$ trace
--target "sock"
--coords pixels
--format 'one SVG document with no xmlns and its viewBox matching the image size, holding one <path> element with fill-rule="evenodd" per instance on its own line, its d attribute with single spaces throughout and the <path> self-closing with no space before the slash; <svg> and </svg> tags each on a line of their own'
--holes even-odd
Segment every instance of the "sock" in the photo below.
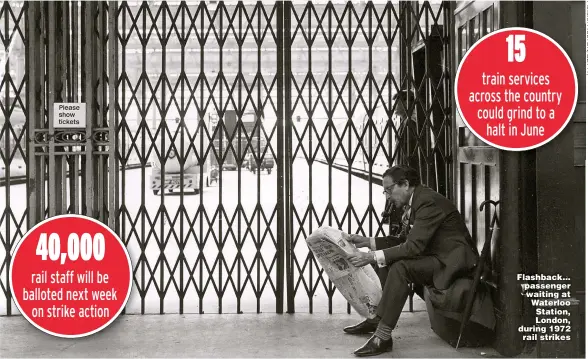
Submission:
<svg viewBox="0 0 588 359">
<path fill-rule="evenodd" d="M 391 339 L 391 334 L 392 328 L 387 325 L 382 321 L 380 321 L 374 335 L 380 339 L 386 341 Z"/>
<path fill-rule="evenodd" d="M 369 319 L 371 318 L 367 318 L 366 321 L 367 322 L 371 324 L 377 324 L 379 323 L 381 318 L 378 316 L 374 316 L 376 317 Z"/>
</svg>

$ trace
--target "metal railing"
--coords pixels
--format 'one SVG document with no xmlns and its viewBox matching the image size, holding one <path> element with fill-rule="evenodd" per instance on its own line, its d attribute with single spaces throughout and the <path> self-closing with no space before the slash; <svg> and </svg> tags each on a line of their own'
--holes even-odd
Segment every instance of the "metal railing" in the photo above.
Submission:
<svg viewBox="0 0 588 359">
<path fill-rule="evenodd" d="M 17 186 L 13 175 L 2 189 L 6 203 L 0 218 L 0 286 L 4 295 L 0 314 L 13 314 L 7 277 L 11 249 L 33 223 L 57 213 L 82 213 L 98 218 L 114 228 L 128 248 L 134 268 L 134 286 L 126 312 L 184 313 L 350 311 L 309 251 L 303 239 L 320 226 L 330 225 L 355 234 L 378 235 L 386 233 L 380 214 L 385 204 L 378 181 L 385 166 L 401 162 L 418 167 L 425 181 L 442 192 L 447 184 L 450 162 L 451 97 L 448 7 L 445 3 L 290 3 L 165 3 L 154 5 L 144 2 L 27 3 L 16 8 L 5 1 L 0 16 L 0 35 L 23 43 L 12 50 L 14 56 L 22 47 L 25 70 L 17 79 L 7 72 L 0 86 L 1 105 L 16 100 L 24 110 L 23 132 L 16 133 L 12 107 L 1 106 L 5 118 L 0 137 L 0 160 L 9 166 L 17 152 L 27 164 L 26 181 Z M 70 132 L 55 130 L 50 125 L 53 102 L 87 102 L 89 124 L 74 142 Z M 270 174 L 250 171 L 247 162 L 262 166 L 269 157 L 275 168 Z M 17 209 L 13 195 L 18 190 L 26 194 L 28 205 Z M 394 100 L 394 95 L 405 89 L 416 94 L 412 101 Z M 415 121 L 407 121 L 394 114 L 402 106 Z M 30 111 L 24 98 L 43 104 Z M 55 59 L 56 48 L 65 49 L 63 59 Z M 8 60 L 5 67 L 12 70 L 18 61 Z M 361 167 L 363 180 L 351 173 Z M 58 90 L 48 97 L 48 85 Z M 419 50 L 427 54 L 421 64 Z M 64 22 L 50 20 L 58 15 Z"/>
</svg>

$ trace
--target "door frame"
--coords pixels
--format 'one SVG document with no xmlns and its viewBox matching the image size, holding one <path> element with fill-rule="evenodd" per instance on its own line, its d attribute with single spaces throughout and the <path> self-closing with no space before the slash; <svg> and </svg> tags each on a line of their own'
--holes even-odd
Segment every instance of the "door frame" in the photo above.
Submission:
<svg viewBox="0 0 588 359">
<path fill-rule="evenodd" d="M 536 239 L 536 196 L 524 195 L 536 193 L 535 182 L 535 151 L 511 152 L 483 146 L 465 146 L 460 148 L 457 136 L 459 132 L 459 117 L 455 109 L 453 138 L 454 162 L 453 174 L 454 178 L 454 203 L 459 207 L 461 199 L 459 195 L 459 168 L 461 162 L 478 163 L 499 166 L 499 196 L 500 204 L 498 208 L 501 229 L 495 263 L 501 269 L 497 279 L 498 288 L 495 305 L 504 317 L 504 321 L 497 320 L 495 347 L 502 355 L 509 356 L 519 355 L 524 348 L 525 344 L 516 329 L 529 319 L 531 309 L 523 301 L 518 284 L 514 279 L 517 273 L 532 272 L 536 266 L 536 254 L 529 250 Z M 494 17 L 495 25 L 494 30 L 510 27 L 532 27 L 532 3 L 520 2 L 475 2 L 470 0 L 454 3 L 452 49 L 453 67 L 452 82 L 455 87 L 455 77 L 458 63 L 458 29 L 465 21 L 459 21 L 459 16 L 470 18 L 494 4 L 496 10 Z M 457 109 L 454 97 L 453 106 Z"/>
</svg>

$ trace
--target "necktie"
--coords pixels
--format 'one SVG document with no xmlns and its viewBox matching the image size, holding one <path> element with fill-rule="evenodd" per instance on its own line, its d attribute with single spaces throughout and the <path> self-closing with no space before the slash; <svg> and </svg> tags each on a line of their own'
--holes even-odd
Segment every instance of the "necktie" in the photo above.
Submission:
<svg viewBox="0 0 588 359">
<path fill-rule="evenodd" d="M 404 208 L 404 212 L 402 218 L 402 227 L 403 227 L 402 231 L 407 235 L 410 230 L 409 224 L 410 214 L 410 209 L 411 209 L 410 205 L 406 205 Z"/>
</svg>

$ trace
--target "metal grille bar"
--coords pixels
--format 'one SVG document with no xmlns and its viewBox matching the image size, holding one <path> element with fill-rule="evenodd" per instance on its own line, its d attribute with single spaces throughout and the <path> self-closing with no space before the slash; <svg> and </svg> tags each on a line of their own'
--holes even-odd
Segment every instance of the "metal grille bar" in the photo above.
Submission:
<svg viewBox="0 0 588 359">
<path fill-rule="evenodd" d="M 0 303 L 0 315 L 13 313 L 14 306 L 11 298 L 9 282 L 9 266 L 11 259 L 10 251 L 26 231 L 27 209 L 17 200 L 11 200 L 11 194 L 17 186 L 12 186 L 7 179 L 11 177 L 26 174 L 28 157 L 26 147 L 26 139 L 28 135 L 28 120 L 27 116 L 28 102 L 26 98 L 30 90 L 27 77 L 24 71 L 25 57 L 25 41 L 27 37 L 27 29 L 25 25 L 27 20 L 28 3 L 20 3 L 13 6 L 5 1 L 0 8 L 0 32 L 2 43 L 0 47 L 2 54 L 0 58 L 0 116 L 3 120 L 0 124 L 0 176 L 0 183 L 5 187 L 0 189 L 0 241 L 2 245 L 0 249 L 0 286 L 4 299 Z M 26 196 L 26 190 L 19 186 L 20 196 Z"/>
<path fill-rule="evenodd" d="M 398 162 L 418 167 L 426 183 L 445 194 L 451 170 L 451 99 L 448 4 L 427 2 L 318 4 L 264 3 L 133 3 L 112 1 L 96 3 L 4 3 L 0 9 L 0 33 L 4 52 L 25 53 L 25 66 L 9 57 L 2 67 L 0 111 L 4 118 L 0 133 L 0 158 L 8 178 L 15 177 L 14 164 L 22 159 L 28 181 L 20 187 L 4 180 L 2 192 L 6 205 L 0 218 L 0 284 L 8 305 L 0 307 L 0 314 L 13 314 L 7 274 L 11 250 L 29 226 L 58 213 L 82 213 L 99 219 L 115 229 L 126 243 L 134 264 L 134 285 L 126 312 L 283 312 L 285 295 L 287 312 L 298 310 L 337 312 L 350 309 L 309 252 L 303 239 L 321 225 L 331 225 L 352 233 L 380 235 L 385 233 L 380 213 L 384 206 L 378 182 L 385 167 Z M 88 127 L 74 131 L 62 131 L 51 127 L 54 102 L 86 102 Z M 401 89 L 415 92 L 415 101 L 403 102 L 392 98 Z M 28 195 L 26 208 L 10 200 L 19 190 Z M 394 115 L 398 107 L 407 109 L 412 121 Z M 56 53 L 65 53 L 64 61 L 56 61 Z M 17 120 L 18 107 L 23 109 L 22 121 Z"/>
<path fill-rule="evenodd" d="M 225 312 L 262 311 L 270 305 L 278 312 L 282 312 L 283 282 L 283 230 L 278 230 L 283 214 L 283 193 L 280 185 L 284 166 L 278 157 L 283 136 L 282 115 L 283 87 L 279 85 L 283 60 L 282 52 L 264 51 L 265 47 L 279 48 L 281 40 L 277 27 L 282 18 L 282 5 L 226 5 L 222 2 L 215 6 L 181 4 L 150 7 L 146 2 L 138 6 L 122 3 L 118 11 L 119 26 L 117 33 L 121 57 L 117 92 L 120 99 L 117 103 L 119 152 L 122 192 L 119 214 L 121 234 L 127 242 L 135 267 L 135 291 L 129 299 L 134 312 Z M 267 176 L 258 171 L 248 173 L 243 165 L 260 167 L 268 156 L 276 165 L 278 173 Z M 213 186 L 212 165 L 218 170 L 217 186 Z M 151 192 L 158 197 L 159 207 L 153 209 Z M 198 197 L 194 200 L 186 195 L 195 189 Z M 168 293 L 171 284 L 177 292 L 177 297 Z M 156 80 L 149 75 L 156 71 L 161 73 Z M 141 169 L 129 169 L 133 160 Z M 135 110 L 138 114 L 136 125 L 131 115 Z M 276 189 L 268 193 L 264 188 L 269 186 Z M 254 77 L 247 75 L 255 68 Z"/>
<path fill-rule="evenodd" d="M 317 310 L 336 311 L 350 308 L 328 279 L 306 245 L 305 238 L 320 226 L 329 225 L 350 233 L 374 236 L 386 234 L 379 213 L 385 208 L 385 199 L 376 183 L 386 168 L 393 164 L 408 164 L 420 170 L 425 183 L 442 190 L 446 188 L 451 156 L 449 143 L 450 93 L 445 91 L 449 83 L 449 64 L 438 65 L 448 51 L 449 39 L 441 24 L 448 14 L 448 6 L 437 4 L 409 2 L 356 5 L 352 3 L 319 5 L 310 3 L 302 5 L 289 4 L 288 17 L 293 23 L 285 28 L 286 44 L 292 48 L 306 48 L 302 56 L 285 50 L 293 66 L 285 70 L 287 88 L 286 115 L 292 124 L 291 141 L 287 146 L 286 156 L 292 169 L 288 184 L 291 194 L 288 247 L 288 312 L 294 312 L 297 306 L 312 313 Z M 395 93 L 408 90 L 415 94 L 415 101 L 392 100 Z M 396 116 L 398 107 L 405 109 L 408 116 Z M 421 61 L 418 50 L 421 46 L 426 55 Z M 346 172 L 340 173 L 334 168 L 345 168 Z M 368 50 L 353 51 L 358 47 Z"/>
<path fill-rule="evenodd" d="M 112 197 L 113 189 L 105 178 L 108 170 L 105 164 L 109 149 L 108 125 L 104 118 L 106 96 L 103 92 L 107 81 L 103 71 L 107 61 L 96 62 L 101 68 L 86 65 L 84 60 L 94 53 L 106 53 L 95 49 L 93 39 L 99 37 L 103 45 L 107 38 L 103 25 L 99 26 L 97 20 L 105 21 L 107 8 L 103 5 L 100 12 L 92 12 L 96 5 L 83 4 L 80 15 L 77 3 L 46 2 L 29 4 L 3 3 L 2 15 L 15 20 L 8 31 L 1 34 L 7 46 L 16 43 L 16 53 L 6 55 L 16 57 L 17 71 L 16 77 L 22 78 L 20 88 L 14 86 L 16 82 L 3 82 L 1 86 L 11 98 L 0 101 L 0 106 L 7 106 L 3 114 L 3 129 L 20 128 L 18 137 L 0 137 L 0 142 L 10 144 L 0 150 L 0 155 L 8 155 L 6 164 L 10 167 L 16 162 L 14 153 L 20 153 L 19 159 L 27 164 L 26 185 L 12 185 L 13 173 L 3 174 L 2 185 L 6 187 L 7 211 L 0 221 L 0 235 L 7 233 L 12 240 L 4 241 L 3 265 L 0 269 L 3 290 L 8 300 L 6 308 L 0 307 L 0 314 L 12 314 L 7 271 L 10 261 L 10 252 L 26 230 L 48 217 L 66 213 L 86 213 L 107 223 L 108 219 L 107 201 Z M 78 102 L 81 89 L 81 101 L 88 102 L 88 129 L 59 129 L 54 126 L 54 104 L 62 102 Z M 9 203 L 10 196 L 26 197 L 28 201 L 22 201 L 22 208 Z M 85 184 L 100 183 L 97 198 L 101 203 L 94 201 L 94 185 L 86 192 Z M 11 229 L 14 214 L 19 213 L 17 232 Z M 85 21 L 86 29 L 78 33 L 80 18 Z M 5 68 L 9 75 L 14 69 L 8 61 Z M 21 11 L 18 18 L 14 18 L 14 10 Z M 13 111 L 16 103 L 23 111 Z M 26 22 L 26 40 L 22 28 Z M 99 114 L 103 116 L 102 120 L 96 119 Z"/>
</svg>

